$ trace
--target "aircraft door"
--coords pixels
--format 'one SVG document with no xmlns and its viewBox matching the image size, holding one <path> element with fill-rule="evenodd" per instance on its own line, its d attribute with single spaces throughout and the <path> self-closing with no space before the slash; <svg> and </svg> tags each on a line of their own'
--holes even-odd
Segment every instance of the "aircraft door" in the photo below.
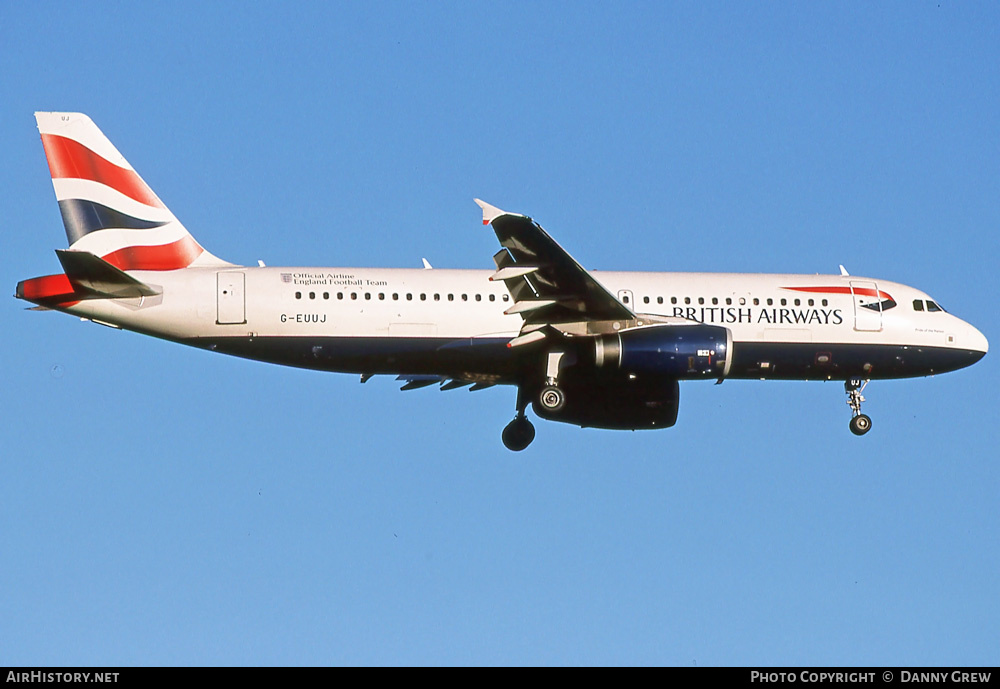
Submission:
<svg viewBox="0 0 1000 689">
<path fill-rule="evenodd" d="M 872 282 L 851 280 L 850 285 L 853 299 L 855 316 L 855 330 L 860 331 L 874 332 L 882 330 L 882 305 L 876 283 Z"/>
<path fill-rule="evenodd" d="M 218 272 L 217 277 L 217 324 L 241 324 L 246 323 L 245 312 L 245 274 L 241 272 Z"/>
<path fill-rule="evenodd" d="M 630 290 L 618 290 L 618 297 L 621 302 L 630 309 L 635 310 L 635 308 L 632 291 Z"/>
</svg>

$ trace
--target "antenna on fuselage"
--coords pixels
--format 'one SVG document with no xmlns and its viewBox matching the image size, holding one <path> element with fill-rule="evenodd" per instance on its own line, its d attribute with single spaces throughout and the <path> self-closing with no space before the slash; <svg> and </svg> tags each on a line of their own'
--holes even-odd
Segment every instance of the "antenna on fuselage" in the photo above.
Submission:
<svg viewBox="0 0 1000 689">
<path fill-rule="evenodd" d="M 839 267 L 841 276 L 849 276 L 849 274 L 844 265 L 840 264 Z"/>
</svg>

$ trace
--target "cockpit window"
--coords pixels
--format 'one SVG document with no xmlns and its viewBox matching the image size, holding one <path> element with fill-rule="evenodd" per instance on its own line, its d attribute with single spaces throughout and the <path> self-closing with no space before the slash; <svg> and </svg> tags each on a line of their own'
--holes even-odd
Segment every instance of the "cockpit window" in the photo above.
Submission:
<svg viewBox="0 0 1000 689">
<path fill-rule="evenodd" d="M 893 308 L 897 305 L 896 302 L 891 299 L 885 299 L 885 300 L 864 304 L 860 304 L 860 306 L 877 312 L 883 312 Z"/>
<path fill-rule="evenodd" d="M 913 300 L 913 307 L 915 311 L 940 312 L 945 312 L 945 309 L 935 302 L 930 300 L 918 300 Z"/>
</svg>

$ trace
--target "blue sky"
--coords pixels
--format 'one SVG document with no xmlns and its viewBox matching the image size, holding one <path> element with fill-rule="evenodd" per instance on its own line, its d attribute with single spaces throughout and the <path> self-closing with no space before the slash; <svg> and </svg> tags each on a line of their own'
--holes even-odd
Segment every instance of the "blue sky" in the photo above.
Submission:
<svg viewBox="0 0 1000 689">
<path fill-rule="evenodd" d="M 513 414 L 513 389 L 398 392 L 395 382 L 286 369 L 198 351 L 45 313 L 9 297 L 0 311 L 3 387 L 0 397 L 0 663 L 18 665 L 244 664 L 476 664 L 859 665 L 997 664 L 1000 633 L 1000 486 L 996 354 L 969 369 L 933 378 L 873 383 L 865 392 L 875 429 L 861 440 L 850 434 L 841 383 L 685 382 L 677 427 L 655 432 L 609 432 L 537 421 L 537 439 L 525 453 L 506 452 L 498 435 Z M 836 273 L 838 269 L 917 286 L 998 341 L 1000 11 L 994 3 L 633 3 L 614 7 L 582 3 L 108 3 L 7 3 L 0 11 L 0 174 L 5 221 L 0 277 L 11 295 L 18 279 L 55 272 L 65 239 L 32 111 L 77 110 L 88 113 L 205 247 L 222 258 L 246 264 L 419 267 L 422 256 L 438 267 L 489 268 L 497 243 L 471 198 L 532 215 L 585 266 L 592 269 Z"/>
</svg>

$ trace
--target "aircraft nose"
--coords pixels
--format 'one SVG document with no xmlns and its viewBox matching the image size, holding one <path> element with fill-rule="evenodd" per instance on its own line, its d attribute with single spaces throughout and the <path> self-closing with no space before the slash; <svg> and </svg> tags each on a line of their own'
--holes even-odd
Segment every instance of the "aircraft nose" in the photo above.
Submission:
<svg viewBox="0 0 1000 689">
<path fill-rule="evenodd" d="M 968 347 L 972 350 L 980 353 L 979 359 L 987 353 L 989 346 L 987 338 L 977 329 L 969 324 Z"/>
</svg>

